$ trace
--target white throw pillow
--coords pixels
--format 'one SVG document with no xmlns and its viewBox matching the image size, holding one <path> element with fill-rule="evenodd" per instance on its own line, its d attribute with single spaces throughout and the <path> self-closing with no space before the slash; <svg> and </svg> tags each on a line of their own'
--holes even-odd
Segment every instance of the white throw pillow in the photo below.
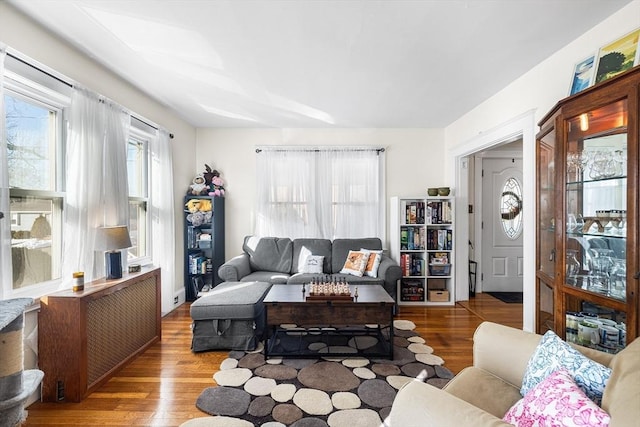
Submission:
<svg viewBox="0 0 640 427">
<path fill-rule="evenodd" d="M 369 257 L 369 253 L 364 251 L 356 251 L 350 250 L 348 254 L 347 258 L 342 269 L 340 273 L 344 274 L 348 274 L 360 277 L 362 277 Z"/>
<path fill-rule="evenodd" d="M 362 248 L 361 251 L 365 252 L 369 252 L 369 257 L 364 271 L 364 275 L 375 278 L 379 277 L 378 276 L 378 269 L 381 261 L 383 250 L 370 250 Z"/>
<path fill-rule="evenodd" d="M 316 255 L 310 255 L 306 257 L 304 262 L 299 269 L 300 273 L 313 274 L 323 274 L 323 268 L 324 256 Z"/>
</svg>

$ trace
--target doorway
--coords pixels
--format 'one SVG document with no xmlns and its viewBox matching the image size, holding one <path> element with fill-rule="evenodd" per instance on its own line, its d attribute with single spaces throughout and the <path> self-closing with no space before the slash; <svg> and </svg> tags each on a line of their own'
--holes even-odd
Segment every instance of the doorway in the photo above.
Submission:
<svg viewBox="0 0 640 427">
<path fill-rule="evenodd" d="M 492 157 L 499 148 L 486 153 L 481 158 L 481 194 L 480 241 L 475 243 L 480 246 L 480 283 L 478 290 L 482 292 L 522 292 L 523 265 L 522 228 L 522 161 L 520 148 L 519 153 L 514 152 L 512 157 Z M 521 140 L 508 145 L 521 144 Z"/>
<path fill-rule="evenodd" d="M 534 110 L 530 110 L 503 123 L 449 150 L 448 157 L 456 185 L 456 198 L 458 205 L 466 208 L 456 210 L 457 235 L 456 240 L 456 247 L 462 249 L 468 246 L 469 250 L 460 250 L 456 252 L 456 300 L 463 302 L 469 299 L 469 261 L 474 260 L 478 262 L 477 272 L 481 274 L 481 245 L 475 245 L 483 238 L 479 235 L 482 198 L 482 189 L 475 187 L 480 185 L 480 181 L 473 178 L 477 170 L 482 170 L 481 165 L 475 165 L 482 153 L 489 152 L 521 139 L 521 146 L 518 150 L 517 156 L 523 159 L 522 168 L 523 175 L 522 188 L 522 223 L 522 292 L 522 330 L 533 332 L 535 328 L 535 230 L 534 224 L 535 212 L 535 135 L 536 127 Z M 475 291 L 482 291 L 479 276 Z"/>
</svg>

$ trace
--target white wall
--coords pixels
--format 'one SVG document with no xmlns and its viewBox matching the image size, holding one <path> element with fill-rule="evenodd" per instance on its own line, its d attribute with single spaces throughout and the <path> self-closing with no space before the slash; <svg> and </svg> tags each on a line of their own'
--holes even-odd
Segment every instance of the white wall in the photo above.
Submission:
<svg viewBox="0 0 640 427">
<path fill-rule="evenodd" d="M 5 2 L 0 1 L 0 42 L 33 59 L 39 63 L 75 81 L 82 85 L 111 99 L 132 111 L 168 130 L 176 136 L 172 141 L 174 166 L 173 170 L 175 187 L 166 191 L 173 191 L 176 199 L 176 228 L 175 232 L 177 248 L 182 248 L 182 197 L 184 193 L 181 188 L 183 184 L 191 181 L 195 162 L 195 128 L 164 106 L 153 100 L 85 55 L 79 52 L 60 40 Z M 184 298 L 182 259 L 182 250 L 176 250 L 176 270 L 173 289 L 163 289 L 163 313 L 174 308 L 173 296 L 180 294 L 183 302 Z"/>
<path fill-rule="evenodd" d="M 456 165 L 459 160 L 457 156 L 476 143 L 483 144 L 487 142 L 486 134 L 505 134 L 499 130 L 517 122 L 527 122 L 517 119 L 533 110 L 534 121 L 538 122 L 559 100 L 567 96 L 575 64 L 598 50 L 602 46 L 640 27 L 640 1 L 636 0 L 631 3 L 584 34 L 554 54 L 501 91 L 457 120 L 445 129 L 445 138 L 447 146 L 447 175 L 453 182 L 460 173 Z M 535 200 L 535 141 L 527 135 L 538 130 L 534 124 L 532 129 L 525 129 L 525 137 L 523 146 L 525 215 L 524 244 L 525 273 L 523 282 L 524 290 L 524 329 L 533 331 L 535 323 L 534 313 L 535 297 L 535 202 L 526 202 Z"/>
<path fill-rule="evenodd" d="M 536 109 L 536 121 L 540 120 L 558 101 L 568 95 L 575 64 L 591 54 L 596 53 L 599 48 L 631 31 L 640 27 L 640 0 L 635 0 L 560 50 L 489 99 L 461 117 L 446 128 L 445 135 L 448 149 L 452 149 L 486 131 L 532 109 Z"/>
<path fill-rule="evenodd" d="M 205 163 L 221 172 L 227 194 L 225 202 L 226 234 L 225 252 L 228 259 L 240 253 L 243 237 L 253 233 L 254 225 L 256 176 L 255 171 L 256 147 L 262 145 L 334 145 L 343 146 L 370 145 L 384 147 L 386 159 L 387 219 L 389 196 L 422 196 L 426 194 L 426 187 L 445 185 L 443 158 L 444 154 L 444 130 L 424 129 L 237 129 L 197 129 L 197 168 L 194 173 L 203 172 Z M 183 186 L 185 191 L 188 186 L 186 180 Z"/>
</svg>

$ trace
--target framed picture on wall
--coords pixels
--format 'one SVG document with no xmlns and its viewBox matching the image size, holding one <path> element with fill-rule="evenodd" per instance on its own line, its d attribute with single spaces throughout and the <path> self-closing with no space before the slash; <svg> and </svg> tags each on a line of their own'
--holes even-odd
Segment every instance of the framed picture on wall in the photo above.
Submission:
<svg viewBox="0 0 640 427">
<path fill-rule="evenodd" d="M 587 58 L 575 64 L 570 89 L 569 95 L 572 95 L 581 91 L 591 86 L 593 83 L 596 55 L 592 54 Z"/>
<path fill-rule="evenodd" d="M 640 29 L 636 29 L 611 43 L 602 47 L 599 52 L 597 70 L 594 83 L 599 83 L 615 76 L 633 67 L 638 61 L 638 46 L 640 38 Z"/>
</svg>

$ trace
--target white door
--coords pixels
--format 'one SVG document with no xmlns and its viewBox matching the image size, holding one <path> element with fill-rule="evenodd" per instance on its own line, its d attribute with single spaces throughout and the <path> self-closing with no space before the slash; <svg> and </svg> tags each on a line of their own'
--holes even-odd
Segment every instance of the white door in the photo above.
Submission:
<svg viewBox="0 0 640 427">
<path fill-rule="evenodd" d="M 482 186 L 482 281 L 481 288 L 483 292 L 497 291 L 502 292 L 523 292 L 522 209 L 522 159 L 502 158 L 484 158 L 482 162 L 483 167 Z"/>
</svg>

